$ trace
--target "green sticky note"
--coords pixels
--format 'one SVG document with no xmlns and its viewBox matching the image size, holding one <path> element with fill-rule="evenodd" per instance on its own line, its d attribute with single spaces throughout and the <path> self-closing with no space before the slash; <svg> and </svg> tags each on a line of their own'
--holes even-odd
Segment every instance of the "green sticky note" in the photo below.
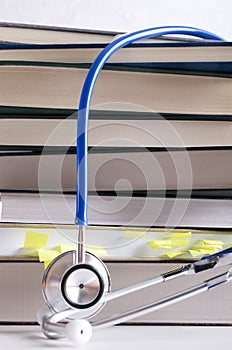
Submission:
<svg viewBox="0 0 232 350">
<path fill-rule="evenodd" d="M 28 231 L 27 230 L 24 243 L 23 248 L 28 249 L 36 249 L 45 248 L 45 247 L 47 244 L 48 239 L 48 235 L 46 234 L 36 232 Z"/>
</svg>

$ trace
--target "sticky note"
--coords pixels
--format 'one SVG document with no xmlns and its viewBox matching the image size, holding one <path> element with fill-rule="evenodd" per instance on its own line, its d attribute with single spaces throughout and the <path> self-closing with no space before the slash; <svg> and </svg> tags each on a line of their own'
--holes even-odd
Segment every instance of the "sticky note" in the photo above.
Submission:
<svg viewBox="0 0 232 350">
<path fill-rule="evenodd" d="M 107 256 L 108 254 L 107 250 L 99 246 L 86 246 L 86 250 L 91 253 L 97 256 Z"/>
<path fill-rule="evenodd" d="M 169 256 L 167 257 L 171 258 L 184 254 L 185 252 L 180 251 L 182 252 L 174 251 L 169 251 L 167 252 L 163 255 Z"/>
<path fill-rule="evenodd" d="M 44 248 L 47 244 L 48 239 L 48 235 L 46 234 L 36 232 L 28 231 L 27 230 L 24 243 L 23 248 L 28 249 L 26 248 L 35 249 Z"/>
<path fill-rule="evenodd" d="M 161 240 L 162 239 L 158 240 L 151 240 L 148 245 L 154 249 L 161 248 L 171 249 L 174 247 L 181 247 L 186 246 L 189 242 L 188 240 L 180 239 L 167 239 Z"/>
<path fill-rule="evenodd" d="M 172 232 L 169 236 L 168 238 L 173 239 L 187 238 L 191 238 L 192 234 L 191 232 Z"/>
<path fill-rule="evenodd" d="M 201 251 L 192 249 L 189 249 L 188 251 L 192 256 L 193 257 L 198 257 L 202 255 Z"/>
<path fill-rule="evenodd" d="M 133 230 L 129 231 L 129 230 L 125 232 L 124 231 L 123 237 L 128 238 L 145 238 L 146 236 L 146 232 Z"/>
<path fill-rule="evenodd" d="M 74 245 L 59 245 L 55 248 L 55 252 L 56 251 L 60 254 L 70 251 L 75 250 L 76 248 L 76 246 Z"/>
<path fill-rule="evenodd" d="M 171 240 L 166 239 L 162 240 L 161 239 L 159 240 L 150 240 L 148 243 L 150 247 L 154 249 L 161 248 L 171 249 L 172 247 Z"/>
<path fill-rule="evenodd" d="M 59 254 L 59 253 L 54 250 L 50 250 L 38 249 L 38 253 L 39 261 L 42 262 L 47 261 L 51 261 L 55 259 Z"/>
<path fill-rule="evenodd" d="M 53 260 L 47 260 L 49 261 L 44 261 L 44 269 L 46 269 L 52 261 Z"/>
<path fill-rule="evenodd" d="M 208 249 L 202 248 L 198 250 L 204 255 L 209 255 L 217 253 L 219 250 L 218 248 L 214 248 L 210 247 L 212 248 L 206 248 Z"/>
<path fill-rule="evenodd" d="M 202 240 L 202 242 L 204 245 L 208 245 L 213 246 L 220 248 L 223 246 L 223 242 L 220 240 Z"/>
<path fill-rule="evenodd" d="M 209 247 L 207 248 L 198 248 L 190 247 L 192 248 L 188 250 L 190 254 L 194 257 L 201 256 L 205 256 L 217 253 L 219 251 L 218 248 Z"/>
<path fill-rule="evenodd" d="M 171 246 L 174 247 L 179 247 L 186 246 L 189 242 L 188 240 L 172 239 L 171 242 Z"/>
<path fill-rule="evenodd" d="M 40 262 L 44 262 L 44 268 L 46 269 L 51 262 L 60 254 L 54 250 L 55 249 L 51 250 L 37 249 L 39 260 Z"/>
<path fill-rule="evenodd" d="M 210 250 L 212 248 L 216 248 L 221 249 L 223 245 L 223 242 L 218 240 L 217 241 L 215 240 L 199 240 L 195 242 L 193 246 L 194 246 L 194 250 L 196 248 L 203 248 L 207 250 L 208 249 Z"/>
</svg>

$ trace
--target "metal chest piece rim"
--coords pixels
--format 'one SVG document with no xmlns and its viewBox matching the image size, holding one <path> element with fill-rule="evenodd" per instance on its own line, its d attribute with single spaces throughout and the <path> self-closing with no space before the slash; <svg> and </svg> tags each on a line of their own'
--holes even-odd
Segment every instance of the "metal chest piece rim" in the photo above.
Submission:
<svg viewBox="0 0 232 350">
<path fill-rule="evenodd" d="M 111 283 L 108 270 L 102 260 L 90 253 L 85 252 L 85 264 L 75 264 L 75 251 L 70 251 L 60 255 L 55 259 L 52 262 L 45 271 L 42 283 L 42 291 L 44 299 L 51 312 L 56 313 L 71 308 L 77 310 L 77 313 L 70 319 L 81 318 L 88 318 L 93 316 L 101 310 L 105 303 L 100 300 L 105 294 L 110 292 Z"/>
</svg>

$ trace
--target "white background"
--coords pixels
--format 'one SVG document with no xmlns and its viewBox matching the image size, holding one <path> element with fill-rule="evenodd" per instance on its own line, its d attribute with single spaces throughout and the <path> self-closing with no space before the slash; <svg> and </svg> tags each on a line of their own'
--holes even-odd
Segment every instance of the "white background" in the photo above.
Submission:
<svg viewBox="0 0 232 350">
<path fill-rule="evenodd" d="M 193 350 L 208 349 L 212 350 L 225 349 L 230 349 L 231 345 L 231 333 L 232 331 L 230 327 L 159 327 L 146 326 L 142 327 L 123 326 L 101 329 L 94 331 L 93 336 L 89 343 L 82 347 L 74 345 L 66 339 L 53 340 L 45 338 L 38 326 L 10 326 L 0 326 L 0 333 L 1 349 L 36 350 L 44 349 L 51 350 L 74 350 L 78 349 L 85 350 L 142 350 L 140 349 L 149 350 L 159 349 L 162 350 Z"/>
<path fill-rule="evenodd" d="M 165 25 L 182 25 L 193 26 L 208 30 L 222 36 L 227 40 L 232 39 L 232 22 L 231 18 L 232 0 L 129 0 L 45 0 L 0 0 L 0 22 L 15 22 L 41 24 L 81 28 L 102 29 L 120 31 L 129 31 L 142 28 Z"/>
</svg>

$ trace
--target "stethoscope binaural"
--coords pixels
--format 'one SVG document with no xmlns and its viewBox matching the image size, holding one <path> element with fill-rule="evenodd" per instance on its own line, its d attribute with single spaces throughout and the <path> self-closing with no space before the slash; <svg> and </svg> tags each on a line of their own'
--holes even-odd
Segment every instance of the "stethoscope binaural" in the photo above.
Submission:
<svg viewBox="0 0 232 350">
<path fill-rule="evenodd" d="M 214 287 L 232 281 L 232 270 L 201 283 L 201 284 L 168 297 L 123 313 L 90 323 L 88 319 L 100 311 L 106 302 L 160 283 L 185 275 L 190 275 L 219 266 L 232 264 L 232 249 L 225 250 L 217 254 L 206 257 L 197 262 L 183 266 L 164 274 L 119 290 L 111 292 L 111 283 L 109 273 L 104 263 L 97 257 L 85 251 L 85 228 L 88 224 L 87 213 L 88 208 L 87 203 L 88 186 L 87 182 L 88 120 L 91 98 L 97 78 L 106 61 L 119 49 L 133 42 L 143 39 L 165 35 L 180 34 L 212 40 L 222 40 L 221 38 L 209 32 L 189 27 L 170 26 L 147 29 L 123 35 L 113 41 L 101 52 L 92 65 L 85 80 L 80 99 L 78 113 L 77 138 L 77 180 L 75 224 L 77 228 L 77 250 L 63 253 L 53 261 L 46 270 L 43 279 L 43 295 L 50 312 L 38 312 L 38 320 L 41 324 L 44 334 L 50 338 L 60 338 L 67 337 L 77 343 L 85 343 L 91 338 L 92 330 L 120 323 L 156 310 L 206 291 Z"/>
</svg>

